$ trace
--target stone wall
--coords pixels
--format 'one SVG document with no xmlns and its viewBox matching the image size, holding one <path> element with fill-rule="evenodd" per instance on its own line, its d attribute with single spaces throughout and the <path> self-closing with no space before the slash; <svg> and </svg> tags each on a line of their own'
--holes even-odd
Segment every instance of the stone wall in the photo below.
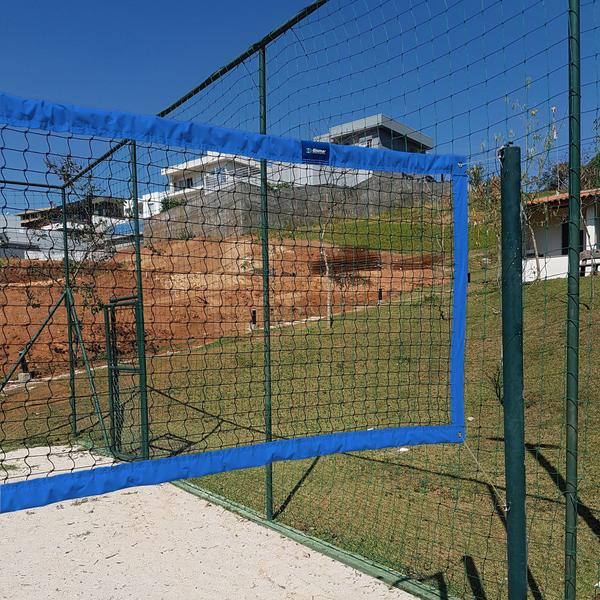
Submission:
<svg viewBox="0 0 600 600">
<path fill-rule="evenodd" d="M 371 177 L 353 188 L 333 186 L 270 187 L 268 191 L 269 225 L 273 229 L 310 227 L 321 218 L 337 217 L 344 218 L 358 218 L 371 217 L 397 208 L 436 204 L 444 197 L 448 198 L 451 190 L 450 182 L 435 182 L 423 177 L 410 179 L 398 174 L 376 173 Z M 238 182 L 234 185 L 211 193 L 192 196 L 185 205 L 172 208 L 146 221 L 144 235 L 146 239 L 186 239 L 194 237 L 228 237 L 233 235 L 242 236 L 257 230 L 261 226 L 260 187 L 251 184 Z"/>
</svg>

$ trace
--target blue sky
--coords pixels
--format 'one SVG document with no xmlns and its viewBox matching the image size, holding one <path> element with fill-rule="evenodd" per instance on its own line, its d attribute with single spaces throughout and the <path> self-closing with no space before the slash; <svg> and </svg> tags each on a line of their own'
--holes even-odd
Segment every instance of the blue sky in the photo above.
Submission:
<svg viewBox="0 0 600 600">
<path fill-rule="evenodd" d="M 275 134 L 307 138 L 324 132 L 332 125 L 382 112 L 436 138 L 436 152 L 465 154 L 493 165 L 496 147 L 509 139 L 540 152 L 540 141 L 524 140 L 527 130 L 546 136 L 551 128 L 556 129 L 555 158 L 563 157 L 567 138 L 566 0 L 424 0 L 332 0 L 268 49 L 269 131 Z M 92 2 L 26 0 L 4 3 L 0 31 L 0 89 L 17 95 L 141 113 L 156 113 L 308 4 L 310 0 L 224 0 L 220 2 L 135 0 Z M 258 129 L 256 59 L 251 59 L 173 116 L 250 130 Z M 583 0 L 583 137 L 591 144 L 593 118 L 598 117 L 600 2 Z"/>
<path fill-rule="evenodd" d="M 302 9 L 308 2 L 304 0 L 219 1 L 177 0 L 170 2 L 151 0 L 104 0 L 97 2 L 62 0 L 55 2 L 40 0 L 21 0 L 17 2 L 3 2 L 0 23 L 0 68 L 3 91 L 22 96 L 144 113 L 154 113 L 190 89 L 217 68 L 234 58 L 249 46 Z"/>
</svg>

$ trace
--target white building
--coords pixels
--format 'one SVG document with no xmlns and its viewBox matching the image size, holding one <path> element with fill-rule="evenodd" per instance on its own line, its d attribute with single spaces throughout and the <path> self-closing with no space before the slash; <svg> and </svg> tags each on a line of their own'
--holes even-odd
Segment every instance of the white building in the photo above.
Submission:
<svg viewBox="0 0 600 600">
<path fill-rule="evenodd" d="M 33 260 L 62 260 L 64 256 L 64 243 L 62 229 L 23 227 L 19 216 L 11 213 L 1 213 L 0 218 L 0 258 L 19 258 Z M 97 247 L 83 240 L 69 236 L 67 241 L 69 253 L 72 259 L 81 260 L 93 258 L 97 253 Z"/>
<path fill-rule="evenodd" d="M 260 161 L 245 157 L 214 152 L 210 151 L 198 159 L 175 165 L 161 170 L 161 174 L 167 178 L 167 190 L 143 195 L 140 200 L 140 216 L 147 218 L 161 212 L 165 199 L 174 204 L 191 201 L 218 190 L 223 190 L 243 182 L 260 187 Z M 320 165 L 309 165 L 268 162 L 267 167 L 267 185 L 272 186 L 284 186 L 289 187 L 311 185 L 333 185 L 341 187 L 354 187 L 371 176 L 369 171 L 348 170 Z"/>
<path fill-rule="evenodd" d="M 529 202 L 526 208 L 533 233 L 533 238 L 527 226 L 524 231 L 525 257 L 523 263 L 523 281 L 528 282 L 544 279 L 565 278 L 568 272 L 568 192 L 537 198 Z M 597 273 L 600 267 L 600 188 L 581 191 L 582 217 L 579 241 L 580 259 L 580 275 L 585 276 Z"/>
<path fill-rule="evenodd" d="M 161 169 L 161 175 L 167 178 L 166 190 L 152 192 L 141 197 L 139 206 L 140 216 L 145 219 L 154 216 L 163 210 L 165 204 L 174 205 L 199 200 L 201 196 L 218 190 L 222 190 L 242 182 L 260 186 L 260 162 L 250 158 L 208 151 L 203 157 Z M 333 127 L 325 135 L 317 136 L 315 140 L 333 143 L 418 152 L 424 152 L 434 147 L 433 139 L 383 115 L 379 114 Z M 267 182 L 269 186 L 280 186 L 333 185 L 340 187 L 354 187 L 371 176 L 369 171 L 346 170 L 322 165 L 279 163 L 267 162 Z"/>
<path fill-rule="evenodd" d="M 78 200 L 70 201 L 67 205 L 67 231 L 85 230 L 91 226 L 98 232 L 104 231 L 124 220 L 126 207 L 129 201 L 121 198 L 97 195 L 89 200 Z M 54 204 L 50 206 L 37 209 L 29 209 L 17 214 L 22 228 L 46 231 L 62 231 L 62 221 L 63 213 L 61 204 Z"/>
<path fill-rule="evenodd" d="M 368 117 L 332 127 L 327 133 L 316 137 L 315 140 L 345 145 L 353 145 L 376 148 L 382 148 L 407 152 L 423 153 L 433 148 L 435 143 L 432 138 L 382 114 L 377 114 Z"/>
<path fill-rule="evenodd" d="M 93 255 L 101 255 L 112 244 L 125 243 L 131 240 L 133 235 L 132 210 L 132 202 L 130 198 L 121 198 L 99 195 L 89 199 L 78 199 L 67 202 L 66 223 L 68 242 L 72 257 L 78 260 Z M 51 259 L 60 260 L 63 256 L 63 214 L 62 205 L 54 203 L 47 207 L 36 209 L 28 209 L 18 214 L 5 216 L 0 238 L 0 256 L 16 256 L 24 258 L 47 260 Z M 142 219 L 139 226 L 142 231 L 144 223 Z"/>
</svg>

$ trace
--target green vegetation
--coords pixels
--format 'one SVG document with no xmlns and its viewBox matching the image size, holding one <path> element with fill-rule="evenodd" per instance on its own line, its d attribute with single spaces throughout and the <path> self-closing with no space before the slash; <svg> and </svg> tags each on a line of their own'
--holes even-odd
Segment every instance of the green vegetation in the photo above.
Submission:
<svg viewBox="0 0 600 600">
<path fill-rule="evenodd" d="M 451 250 L 453 230 L 451 212 L 432 207 L 424 207 L 396 209 L 379 215 L 375 218 L 333 218 L 330 223 L 323 224 L 325 241 L 338 246 L 350 246 L 380 250 L 410 253 L 423 251 L 428 252 L 442 252 Z M 471 220 L 469 247 L 473 250 L 487 249 L 489 244 L 489 227 L 484 218 L 477 218 L 477 214 L 472 213 Z M 279 232 L 280 237 L 286 238 L 318 240 L 320 233 L 319 223 L 302 230 L 290 228 Z"/>
<path fill-rule="evenodd" d="M 465 385 L 468 447 L 446 445 L 354 453 L 274 465 L 275 518 L 302 531 L 458 595 L 467 594 L 475 571 L 485 574 L 485 591 L 488 599 L 506 596 L 502 414 L 500 367 L 500 301 L 493 255 L 479 250 L 491 236 L 472 227 L 471 282 L 469 287 Z M 448 408 L 444 394 L 447 381 L 440 367 L 447 352 L 448 321 L 441 315 L 442 291 L 429 288 L 393 300 L 390 304 L 349 313 L 335 321 L 333 330 L 318 322 L 273 330 L 273 427 L 277 438 L 360 428 L 445 422 Z M 180 451 L 199 451 L 263 441 L 262 335 L 254 333 L 165 356 L 158 353 L 149 360 L 151 435 L 154 456 Z M 525 384 L 530 582 L 538 597 L 557 600 L 562 595 L 564 428 L 565 280 L 525 286 Z M 581 470 L 579 541 L 579 598 L 591 598 L 596 581 L 600 514 L 596 482 L 600 481 L 598 384 L 600 327 L 594 277 L 581 281 Z M 88 383 L 80 376 L 79 386 L 82 438 L 68 440 L 67 380 L 52 381 L 47 388 L 32 388 L 29 401 L 51 397 L 54 401 L 38 404 L 18 421 L 14 413 L 6 413 L 3 433 L 12 446 L 53 443 L 99 444 L 98 426 L 92 414 Z M 408 214 L 400 211 L 376 226 L 368 220 L 334 220 L 331 242 L 409 252 Z M 196 481 L 197 485 L 261 512 L 263 507 L 263 468 L 212 476 Z M 123 382 L 123 443 L 133 449 L 138 442 L 137 392 L 132 382 Z M 421 249 L 434 249 L 441 225 L 423 225 L 411 232 L 420 231 Z M 106 411 L 106 372 L 98 369 L 96 382 Z M 314 240 L 317 229 L 305 233 Z"/>
<path fill-rule="evenodd" d="M 500 307 L 498 292 L 481 286 L 470 292 L 466 370 L 466 409 L 469 447 L 478 459 L 459 446 L 418 447 L 402 453 L 396 449 L 277 464 L 274 469 L 276 519 L 340 547 L 438 585 L 435 573 L 444 572 L 450 590 L 460 594 L 464 586 L 466 560 L 472 560 L 477 568 L 486 570 L 486 592 L 489 598 L 501 597 L 505 588 L 505 534 L 502 508 L 504 500 L 502 424 L 502 405 L 497 390 L 500 355 Z M 528 504 L 531 573 L 544 598 L 561 598 L 562 528 L 564 505 L 560 488 L 563 468 L 564 311 L 565 283 L 560 281 L 526 287 L 526 392 Z M 594 399 L 597 389 L 594 378 L 600 368 L 600 359 L 593 343 L 600 335 L 600 324 L 592 319 L 594 304 L 587 305 L 582 321 L 582 401 L 585 412 L 581 463 L 587 485 L 581 485 L 580 560 L 579 585 L 584 598 L 596 582 L 597 537 L 600 520 L 597 491 L 591 484 L 600 478 L 600 460 L 595 450 L 600 440 L 597 426 L 600 409 Z M 197 481 L 198 485 L 261 512 L 263 503 L 263 470 L 227 473 Z M 590 279 L 582 281 L 582 298 L 594 296 Z M 354 341 L 359 347 L 365 340 L 361 337 Z M 301 360 L 299 353 L 288 360 Z"/>
<path fill-rule="evenodd" d="M 537 182 L 539 189 L 543 191 L 541 195 L 546 195 L 551 192 L 565 192 L 568 190 L 569 172 L 568 162 L 558 162 L 550 165 L 542 174 Z M 597 153 L 586 162 L 583 162 L 581 170 L 581 189 L 591 189 L 600 186 L 600 153 Z"/>
<path fill-rule="evenodd" d="M 165 212 L 173 208 L 180 206 L 185 206 L 188 201 L 184 198 L 173 198 L 166 195 L 161 201 L 161 212 Z"/>
</svg>

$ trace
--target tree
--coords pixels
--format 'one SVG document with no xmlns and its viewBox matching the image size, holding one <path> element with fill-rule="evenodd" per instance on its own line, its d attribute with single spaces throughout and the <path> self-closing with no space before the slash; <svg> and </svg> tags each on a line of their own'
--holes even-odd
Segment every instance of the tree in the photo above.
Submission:
<svg viewBox="0 0 600 600">
<path fill-rule="evenodd" d="M 48 156 L 45 160 L 48 171 L 58 176 L 64 184 L 71 184 L 66 187 L 67 197 L 67 218 L 76 218 L 77 226 L 71 228 L 67 233 L 68 237 L 71 242 L 79 243 L 85 249 L 82 255 L 76 259 L 72 253 L 69 257 L 72 266 L 71 281 L 74 286 L 77 276 L 88 260 L 99 253 L 108 258 L 106 243 L 106 233 L 103 227 L 99 227 L 93 220 L 94 212 L 94 200 L 102 194 L 102 190 L 93 182 L 93 176 L 91 172 L 75 180 L 73 184 L 69 183 L 81 172 L 83 167 L 69 154 L 55 163 Z M 80 281 L 76 287 L 83 298 L 83 306 L 89 306 L 93 313 L 100 310 L 101 302 L 98 296 L 98 290 L 93 282 Z M 68 196 L 75 196 L 74 200 Z"/>
<path fill-rule="evenodd" d="M 599 152 L 582 167 L 582 189 L 590 189 L 600 187 L 600 152 Z"/>
<path fill-rule="evenodd" d="M 563 193 L 568 191 L 569 177 L 569 163 L 565 161 L 553 164 L 543 172 L 539 178 L 537 187 L 539 191 Z M 600 187 L 600 152 L 592 157 L 588 162 L 583 164 L 581 168 L 581 189 L 590 189 Z"/>
<path fill-rule="evenodd" d="M 166 196 L 161 200 L 161 212 L 165 212 L 173 208 L 186 205 L 187 200 L 183 198 L 178 199 Z"/>
<path fill-rule="evenodd" d="M 556 192 L 558 193 L 567 191 L 569 178 L 569 167 L 567 162 L 560 162 L 551 165 L 550 167 L 544 170 L 538 179 L 538 183 L 537 187 L 539 191 Z"/>
</svg>

